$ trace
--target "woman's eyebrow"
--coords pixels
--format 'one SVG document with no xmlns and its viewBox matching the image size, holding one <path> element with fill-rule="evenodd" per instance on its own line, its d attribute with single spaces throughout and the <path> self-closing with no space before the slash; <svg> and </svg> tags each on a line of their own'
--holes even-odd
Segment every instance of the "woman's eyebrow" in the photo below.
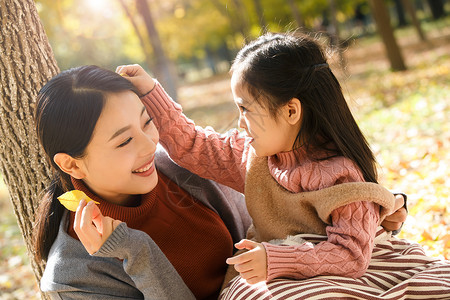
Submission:
<svg viewBox="0 0 450 300">
<path fill-rule="evenodd" d="M 131 127 L 131 125 L 127 125 L 129 126 L 126 126 L 116 131 L 111 137 L 108 141 L 110 141 L 124 132 L 130 129 Z M 140 116 L 144 115 L 143 114 L 146 110 L 145 106 L 142 107 L 144 108 L 142 108 Z"/>
<path fill-rule="evenodd" d="M 116 131 L 111 137 L 108 141 L 110 141 L 124 132 L 130 129 L 131 127 L 131 125 L 127 125 L 129 126 L 126 126 Z"/>
</svg>

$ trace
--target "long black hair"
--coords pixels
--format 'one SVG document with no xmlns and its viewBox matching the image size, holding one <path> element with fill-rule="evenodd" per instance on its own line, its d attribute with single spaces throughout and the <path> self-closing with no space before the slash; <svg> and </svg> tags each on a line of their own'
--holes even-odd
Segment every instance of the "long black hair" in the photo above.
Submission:
<svg viewBox="0 0 450 300">
<path fill-rule="evenodd" d="M 50 249 L 57 235 L 64 209 L 57 199 L 59 195 L 73 188 L 70 176 L 62 171 L 53 160 L 54 155 L 58 153 L 65 153 L 75 158 L 82 158 L 85 154 L 85 150 L 90 141 L 98 119 L 102 111 L 108 94 L 129 90 L 138 94 L 131 82 L 114 72 L 95 66 L 83 66 L 64 71 L 52 78 L 39 92 L 35 113 L 35 124 L 38 137 L 53 171 L 53 177 L 44 197 L 40 203 L 36 218 L 33 234 L 36 259 L 41 260 L 47 260 Z"/>
<path fill-rule="evenodd" d="M 311 150 L 323 150 L 329 155 L 315 159 L 324 159 L 338 155 L 347 157 L 356 163 L 361 170 L 365 180 L 371 182 L 377 182 L 376 160 L 364 136 L 358 126 L 344 98 L 340 84 L 329 67 L 323 50 L 315 40 L 307 36 L 294 33 L 277 34 L 266 33 L 240 50 L 231 68 L 231 72 L 240 78 L 243 85 L 254 98 L 257 103 L 264 107 L 268 108 L 270 114 L 276 119 L 278 109 L 286 104 L 293 98 L 298 98 L 302 106 L 301 127 L 293 147 L 303 146 Z"/>
</svg>

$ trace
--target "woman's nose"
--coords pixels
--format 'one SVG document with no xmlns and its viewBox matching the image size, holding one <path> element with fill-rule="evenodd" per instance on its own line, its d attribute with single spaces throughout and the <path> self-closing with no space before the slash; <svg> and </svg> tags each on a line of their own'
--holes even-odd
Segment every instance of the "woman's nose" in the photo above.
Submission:
<svg viewBox="0 0 450 300">
<path fill-rule="evenodd" d="M 157 142 L 158 139 L 151 135 L 145 134 L 146 133 L 142 134 L 141 139 L 140 151 L 143 156 L 150 154 L 153 154 L 156 150 L 157 145 L 158 141 Z"/>
</svg>

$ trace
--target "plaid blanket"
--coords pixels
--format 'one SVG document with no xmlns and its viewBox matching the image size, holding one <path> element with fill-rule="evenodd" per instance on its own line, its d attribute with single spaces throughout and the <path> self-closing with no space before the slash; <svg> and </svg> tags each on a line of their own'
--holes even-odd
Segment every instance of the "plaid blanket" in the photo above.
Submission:
<svg viewBox="0 0 450 300">
<path fill-rule="evenodd" d="M 246 299 L 250 300 L 277 299 L 360 299 L 368 300 L 383 299 L 450 299 L 450 261 L 445 261 L 435 257 L 426 256 L 424 251 L 419 244 L 393 237 L 380 227 L 376 235 L 375 245 L 368 270 L 362 277 L 356 279 L 337 276 L 320 276 L 303 280 L 278 279 L 267 283 L 261 283 L 253 285 L 248 284 L 239 276 L 235 277 L 222 292 L 220 298 L 222 300 L 229 300 Z M 313 243 L 318 243 L 326 240 L 326 236 L 302 234 L 303 239 Z"/>
</svg>

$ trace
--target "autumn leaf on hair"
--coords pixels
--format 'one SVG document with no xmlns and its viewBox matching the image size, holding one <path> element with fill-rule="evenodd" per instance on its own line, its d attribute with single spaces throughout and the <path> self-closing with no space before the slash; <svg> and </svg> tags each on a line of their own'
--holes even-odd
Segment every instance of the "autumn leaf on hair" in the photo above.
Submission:
<svg viewBox="0 0 450 300">
<path fill-rule="evenodd" d="M 94 201 L 94 203 L 99 204 L 101 203 L 95 201 L 88 197 L 83 191 L 77 190 L 73 190 L 60 195 L 58 198 L 61 204 L 69 210 L 75 212 L 78 206 L 80 201 L 84 198 L 86 202 Z"/>
</svg>

